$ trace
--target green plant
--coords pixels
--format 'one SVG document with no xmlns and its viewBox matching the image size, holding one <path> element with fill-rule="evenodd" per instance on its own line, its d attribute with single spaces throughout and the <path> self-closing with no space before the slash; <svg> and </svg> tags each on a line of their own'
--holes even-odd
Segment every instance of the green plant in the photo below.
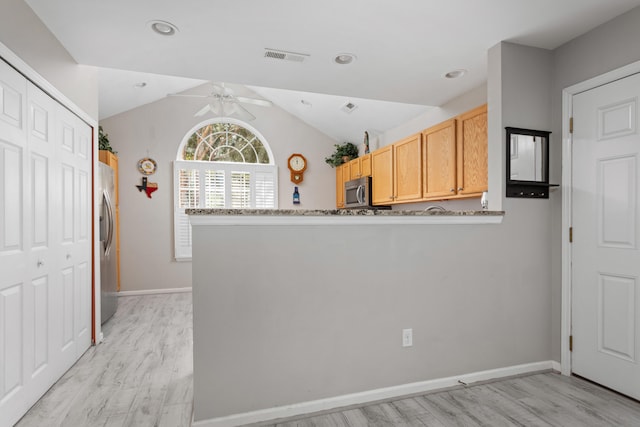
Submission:
<svg viewBox="0 0 640 427">
<path fill-rule="evenodd" d="M 325 158 L 325 162 L 331 166 L 335 167 L 339 166 L 347 161 L 354 159 L 358 157 L 358 150 L 357 146 L 350 142 L 346 142 L 341 144 L 334 144 L 335 148 L 335 152 L 330 156 Z"/>
<path fill-rule="evenodd" d="M 99 126 L 99 133 L 98 137 L 99 143 L 99 150 L 106 150 L 112 152 L 112 153 L 117 154 L 110 145 L 109 139 L 108 136 L 103 130 L 102 126 Z"/>
</svg>

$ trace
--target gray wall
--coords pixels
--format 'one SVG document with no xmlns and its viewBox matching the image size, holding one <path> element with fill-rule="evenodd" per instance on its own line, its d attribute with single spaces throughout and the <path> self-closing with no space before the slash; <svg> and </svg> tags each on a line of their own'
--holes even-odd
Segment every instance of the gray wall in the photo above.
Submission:
<svg viewBox="0 0 640 427">
<path fill-rule="evenodd" d="M 502 191 L 495 193 L 506 213 L 503 224 L 491 226 L 265 227 L 211 227 L 197 233 L 194 249 L 199 259 L 194 260 L 194 308 L 195 416 L 197 420 L 477 371 L 552 359 L 551 199 L 505 199 Z M 543 130 L 551 128 L 553 52 L 502 42 L 490 51 L 489 99 L 498 96 L 500 101 L 490 107 L 489 120 L 495 131 L 488 142 L 491 164 L 504 171 L 504 126 L 513 126 Z M 407 350 L 400 347 L 400 329 L 413 327 L 415 346 Z M 298 241 L 314 243 L 290 250 Z M 252 240 L 250 250 L 242 242 Z M 243 268 L 249 258 L 252 269 Z M 224 245 L 210 244 L 213 238 Z"/>
<path fill-rule="evenodd" d="M 93 67 L 82 66 L 78 65 L 64 48 L 33 12 L 23 0 L 2 0 L 0 19 L 0 41 L 61 92 L 93 119 L 98 120 L 98 88 L 97 73 Z"/>
<path fill-rule="evenodd" d="M 640 6 L 606 23 L 558 48 L 553 52 L 554 58 L 552 104 L 552 119 L 553 143 L 550 153 L 552 159 L 550 172 L 552 181 L 558 184 L 561 180 L 562 148 L 561 144 L 562 126 L 562 89 L 640 60 Z M 552 237 L 550 251 L 552 259 L 552 352 L 554 360 L 560 360 L 561 302 L 561 243 L 562 207 L 561 195 L 559 191 L 552 196 L 552 216 L 550 231 Z"/>
<path fill-rule="evenodd" d="M 510 209 L 501 225 L 290 226 L 200 226 L 194 236 L 194 390 L 195 420 L 205 419 L 379 388 L 550 359 L 550 288 L 542 272 L 549 271 L 549 258 L 538 255 L 548 247 L 548 221 L 535 220 L 535 202 L 524 202 Z M 401 348 L 401 329 L 413 327 L 414 347 Z"/>
<path fill-rule="evenodd" d="M 134 291 L 191 287 L 191 262 L 175 262 L 173 243 L 173 162 L 176 158 L 179 145 L 190 130 L 208 117 L 197 118 L 192 115 L 204 105 L 204 101 L 185 98 L 170 97 L 100 121 L 119 157 L 120 184 L 121 291 Z M 258 117 L 249 124 L 263 135 L 272 149 L 279 172 L 279 206 L 284 209 L 294 208 L 292 201 L 293 185 L 287 166 L 287 158 L 294 152 L 301 152 L 308 159 L 308 168 L 304 175 L 304 182 L 299 186 L 302 204 L 295 208 L 310 209 L 329 209 L 335 207 L 335 171 L 324 162 L 324 158 L 332 152 L 335 141 L 277 107 L 268 108 L 254 107 L 251 111 Z M 159 183 L 159 188 L 149 199 L 134 187 L 140 183 L 142 175 L 136 170 L 137 161 L 144 157 L 152 157 L 158 164 L 158 171 L 149 177 L 149 181 Z M 255 96 L 252 92 L 242 86 L 232 85 L 236 95 Z"/>
</svg>

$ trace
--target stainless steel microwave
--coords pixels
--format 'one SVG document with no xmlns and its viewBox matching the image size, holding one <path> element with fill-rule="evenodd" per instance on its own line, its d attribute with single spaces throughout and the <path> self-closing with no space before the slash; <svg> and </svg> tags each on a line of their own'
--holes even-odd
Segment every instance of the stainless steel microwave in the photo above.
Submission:
<svg viewBox="0 0 640 427">
<path fill-rule="evenodd" d="M 389 206 L 373 206 L 372 201 L 372 177 L 365 177 L 345 182 L 344 191 L 344 208 L 367 209 L 375 208 L 378 209 L 389 209 Z"/>
</svg>

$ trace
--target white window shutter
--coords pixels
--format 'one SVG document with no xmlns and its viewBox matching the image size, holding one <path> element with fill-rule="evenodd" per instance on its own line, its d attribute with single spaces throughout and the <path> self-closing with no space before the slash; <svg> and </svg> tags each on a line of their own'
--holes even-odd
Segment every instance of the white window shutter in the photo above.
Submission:
<svg viewBox="0 0 640 427">
<path fill-rule="evenodd" d="M 251 191 L 250 184 L 251 172 L 231 172 L 231 209 L 245 209 L 251 207 Z"/>
<path fill-rule="evenodd" d="M 273 172 L 255 172 L 255 207 L 258 209 L 263 209 L 276 208 L 276 174 Z"/>
<path fill-rule="evenodd" d="M 205 208 L 225 208 L 225 172 L 222 170 L 205 170 Z"/>
<path fill-rule="evenodd" d="M 188 216 L 184 211 L 189 208 L 226 208 L 245 209 L 249 208 L 268 209 L 278 208 L 278 197 L 277 166 L 273 165 L 191 161 L 174 161 L 174 230 L 175 256 L 176 260 L 190 260 L 192 255 L 192 232 Z"/>
</svg>

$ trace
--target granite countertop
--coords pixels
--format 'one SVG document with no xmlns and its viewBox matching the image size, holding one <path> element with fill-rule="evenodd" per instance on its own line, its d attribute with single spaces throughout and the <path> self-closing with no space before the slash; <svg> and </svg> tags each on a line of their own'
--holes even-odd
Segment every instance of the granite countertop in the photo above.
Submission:
<svg viewBox="0 0 640 427">
<path fill-rule="evenodd" d="M 186 209 L 186 214 L 195 216 L 202 215 L 227 216 L 311 216 L 319 217 L 320 216 L 387 216 L 391 217 L 412 216 L 503 216 L 505 211 L 449 211 L 433 210 L 429 211 L 421 210 L 401 210 L 367 209 L 338 209 L 316 210 L 294 209 L 196 209 Z"/>
</svg>

